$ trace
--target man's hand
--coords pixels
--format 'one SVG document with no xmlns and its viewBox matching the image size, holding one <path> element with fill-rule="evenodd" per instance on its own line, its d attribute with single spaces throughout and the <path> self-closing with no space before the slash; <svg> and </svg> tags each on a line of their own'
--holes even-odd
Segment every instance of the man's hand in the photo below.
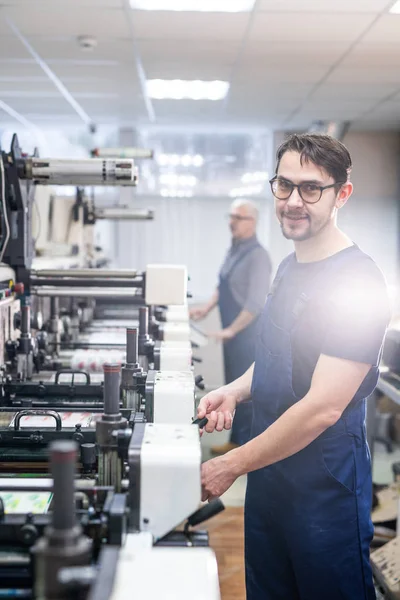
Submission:
<svg viewBox="0 0 400 600">
<path fill-rule="evenodd" d="M 202 464 L 201 472 L 202 494 L 202 501 L 210 501 L 221 496 L 224 492 L 228 490 L 237 478 L 237 476 L 232 468 L 228 453 L 227 455 L 212 459 Z"/>
<path fill-rule="evenodd" d="M 234 331 L 228 327 L 219 331 L 212 333 L 208 334 L 208 337 L 214 338 L 215 340 L 222 341 L 224 342 L 232 339 L 235 335 Z"/>
<path fill-rule="evenodd" d="M 206 432 L 211 433 L 215 430 L 220 431 L 224 429 L 231 429 L 233 418 L 237 403 L 237 395 L 224 386 L 205 395 L 200 401 L 197 412 L 197 416 L 201 419 L 207 416 L 208 422 L 205 428 Z"/>
<path fill-rule="evenodd" d="M 189 313 L 190 318 L 195 321 L 200 320 L 206 317 L 209 311 L 207 304 L 199 307 L 191 309 Z"/>
</svg>

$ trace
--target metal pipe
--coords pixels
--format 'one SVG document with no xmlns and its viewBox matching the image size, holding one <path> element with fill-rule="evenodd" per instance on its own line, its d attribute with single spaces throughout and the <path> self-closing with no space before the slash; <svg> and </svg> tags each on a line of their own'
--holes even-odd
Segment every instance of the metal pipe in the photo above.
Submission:
<svg viewBox="0 0 400 600">
<path fill-rule="evenodd" d="M 102 159 L 98 158 L 86 159 L 66 159 L 38 158 L 34 157 L 25 159 L 21 162 L 20 175 L 21 179 L 28 179 L 42 185 L 73 185 L 86 186 L 90 185 L 97 186 L 136 186 L 138 179 L 138 171 L 132 159 Z"/>
<path fill-rule="evenodd" d="M 126 333 L 126 363 L 131 364 L 136 364 L 138 361 L 138 328 L 127 328 Z"/>
<path fill-rule="evenodd" d="M 99 158 L 129 158 L 133 159 L 137 158 L 144 159 L 151 159 L 154 155 L 154 151 L 150 149 L 141 148 L 133 147 L 106 147 L 104 148 L 96 148 L 92 150 L 92 155 Z"/>
<path fill-rule="evenodd" d="M 21 309 L 21 334 L 29 334 L 30 332 L 30 306 L 28 305 L 24 305 Z"/>
<path fill-rule="evenodd" d="M 51 468 L 51 472 L 53 477 L 54 487 L 53 519 L 52 523 L 55 530 L 69 530 L 73 529 L 76 523 L 74 493 L 75 468 L 77 449 L 77 444 L 69 440 L 60 440 L 50 444 Z"/>
<path fill-rule="evenodd" d="M 103 365 L 104 377 L 104 415 L 116 415 L 120 414 L 119 402 L 120 388 L 121 365 L 117 363 L 107 363 Z"/>
<path fill-rule="evenodd" d="M 148 334 L 148 307 L 142 305 L 139 309 L 139 332 L 140 336 L 147 336 Z"/>
<path fill-rule="evenodd" d="M 122 269 L 95 269 L 84 268 L 80 269 L 34 269 L 30 270 L 31 276 L 40 277 L 70 277 L 88 279 L 93 278 L 97 279 L 104 278 L 111 278 L 115 279 L 119 278 L 126 279 L 130 279 L 142 276 L 142 273 L 136 270 Z"/>
<path fill-rule="evenodd" d="M 39 287 L 35 286 L 31 288 L 31 294 L 40 297 L 80 297 L 93 298 L 106 297 L 111 299 L 116 297 L 129 298 L 135 303 L 139 303 L 143 301 L 141 290 L 137 288 L 94 288 L 86 287 L 70 289 L 58 287 Z"/>
<path fill-rule="evenodd" d="M 137 287 L 139 288 L 143 286 L 143 282 L 139 278 L 136 280 L 115 278 L 117 279 L 107 279 L 103 278 L 97 279 L 89 279 L 85 281 L 81 278 L 75 278 L 69 277 L 61 278 L 42 278 L 32 277 L 30 281 L 31 286 L 43 286 L 66 287 L 80 287 L 83 285 L 93 287 L 108 287 L 112 286 L 119 287 Z"/>
<path fill-rule="evenodd" d="M 136 209 L 123 206 L 117 206 L 115 207 L 96 207 L 94 212 L 94 216 L 96 220 L 102 219 L 113 220 L 154 220 L 154 211 L 150 209 Z"/>
</svg>

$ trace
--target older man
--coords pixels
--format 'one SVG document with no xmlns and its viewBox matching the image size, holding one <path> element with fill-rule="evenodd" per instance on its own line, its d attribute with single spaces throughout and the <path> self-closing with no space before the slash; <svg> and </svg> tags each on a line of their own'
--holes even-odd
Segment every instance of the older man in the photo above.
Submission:
<svg viewBox="0 0 400 600">
<path fill-rule="evenodd" d="M 223 329 L 211 335 L 224 343 L 225 384 L 230 383 L 245 373 L 255 359 L 255 342 L 258 317 L 264 305 L 269 289 L 271 274 L 271 263 L 267 250 L 261 245 L 256 236 L 258 213 L 257 207 L 252 201 L 242 199 L 232 202 L 229 217 L 230 228 L 232 235 L 232 242 L 220 271 L 218 287 L 208 303 L 191 311 L 191 317 L 196 320 L 203 318 L 218 304 Z M 251 403 L 238 405 L 234 419 L 229 443 L 213 447 L 212 451 L 217 454 L 222 454 L 249 441 L 252 416 Z"/>
</svg>

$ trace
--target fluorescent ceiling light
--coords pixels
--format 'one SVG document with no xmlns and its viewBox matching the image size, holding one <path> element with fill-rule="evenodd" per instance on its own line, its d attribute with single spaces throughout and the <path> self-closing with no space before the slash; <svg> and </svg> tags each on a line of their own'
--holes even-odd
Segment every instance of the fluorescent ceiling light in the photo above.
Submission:
<svg viewBox="0 0 400 600">
<path fill-rule="evenodd" d="M 160 176 L 160 184 L 167 186 L 188 186 L 192 187 L 197 185 L 197 177 L 190 175 L 178 175 L 170 173 L 167 173 Z"/>
<path fill-rule="evenodd" d="M 252 10 L 254 6 L 255 0 L 130 0 L 131 8 L 141 10 L 174 11 L 207 12 L 248 12 Z"/>
<path fill-rule="evenodd" d="M 193 191 L 191 190 L 179 190 L 166 188 L 162 188 L 160 191 L 160 195 L 163 197 L 173 197 L 186 198 L 193 197 Z"/>
<path fill-rule="evenodd" d="M 255 186 L 252 186 L 237 188 L 232 189 L 229 193 L 229 196 L 233 198 L 238 197 L 257 195 L 261 193 L 263 189 L 263 185 L 259 185 Z"/>
<path fill-rule="evenodd" d="M 156 160 L 160 166 L 177 166 L 181 165 L 185 167 L 201 167 L 204 163 L 204 158 L 201 154 L 191 155 L 187 154 L 183 155 L 173 154 L 168 154 L 162 153 L 156 156 Z"/>
<path fill-rule="evenodd" d="M 149 97 L 155 99 L 172 99 L 181 100 L 185 99 L 196 100 L 208 100 L 215 101 L 223 99 L 227 95 L 229 88 L 229 83 L 224 81 L 176 80 L 166 80 L 157 79 L 153 80 L 147 80 L 146 85 Z"/>
<path fill-rule="evenodd" d="M 265 181 L 268 179 L 268 174 L 267 172 L 263 172 L 259 171 L 261 172 L 252 172 L 246 173 L 242 176 L 241 181 L 246 184 L 249 183 Z"/>
<path fill-rule="evenodd" d="M 389 11 L 390 13 L 395 14 L 400 14 L 400 0 L 397 0 L 392 6 Z"/>
</svg>

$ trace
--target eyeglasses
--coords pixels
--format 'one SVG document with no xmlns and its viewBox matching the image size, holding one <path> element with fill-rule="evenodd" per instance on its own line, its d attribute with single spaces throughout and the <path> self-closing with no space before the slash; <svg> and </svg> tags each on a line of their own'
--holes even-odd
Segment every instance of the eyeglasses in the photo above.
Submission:
<svg viewBox="0 0 400 600">
<path fill-rule="evenodd" d="M 346 182 L 338 182 L 325 186 L 320 186 L 314 183 L 309 183 L 305 182 L 300 184 L 295 184 L 290 181 L 276 177 L 275 177 L 270 180 L 271 189 L 274 196 L 280 200 L 288 200 L 295 188 L 297 188 L 299 195 L 304 202 L 311 204 L 316 203 L 321 199 L 323 191 L 330 188 L 343 185 Z"/>
<path fill-rule="evenodd" d="M 245 216 L 233 214 L 229 214 L 227 215 L 226 215 L 228 219 L 236 221 L 243 221 L 250 220 L 254 220 L 254 218 L 250 216 Z"/>
</svg>

